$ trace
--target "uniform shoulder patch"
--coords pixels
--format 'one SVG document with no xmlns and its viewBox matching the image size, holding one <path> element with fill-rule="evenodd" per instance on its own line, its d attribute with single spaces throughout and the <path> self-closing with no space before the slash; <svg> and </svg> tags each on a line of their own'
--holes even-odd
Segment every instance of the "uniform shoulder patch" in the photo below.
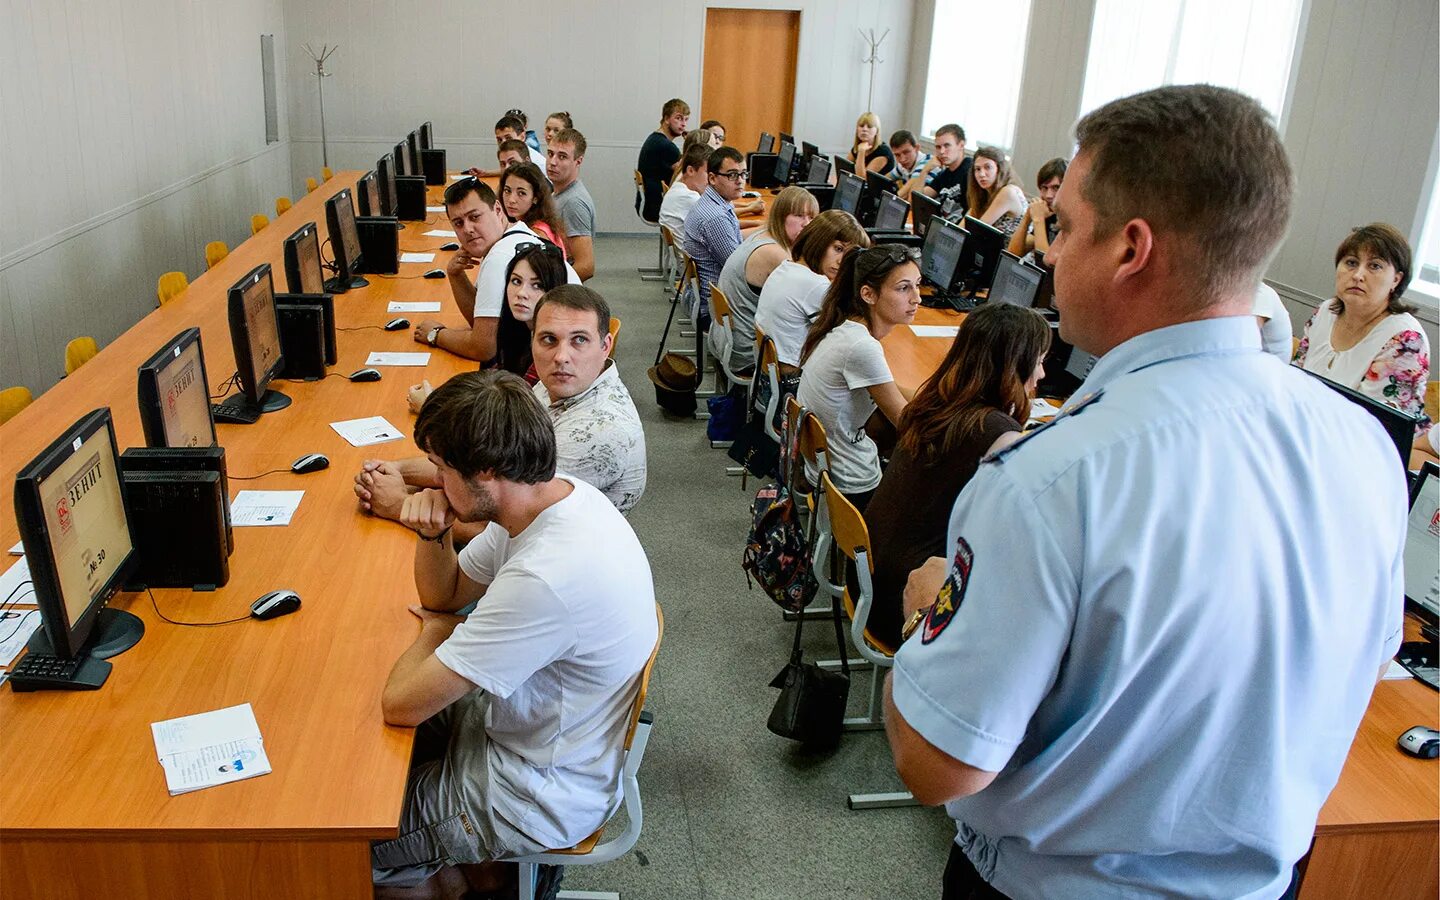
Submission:
<svg viewBox="0 0 1440 900">
<path fill-rule="evenodd" d="M 950 573 L 939 592 L 936 601 L 925 618 L 922 630 L 922 644 L 930 644 L 946 629 L 963 601 L 973 565 L 974 558 L 972 549 L 964 538 L 959 537 Z"/>
<path fill-rule="evenodd" d="M 1036 436 L 1051 428 L 1063 420 L 1077 415 L 1096 402 L 1104 394 L 1103 389 L 1087 395 L 1065 409 L 1049 421 L 1034 429 L 1026 431 L 1014 442 L 994 453 L 989 454 L 982 459 L 982 464 L 994 461 L 1002 461 L 1009 455 Z"/>
</svg>

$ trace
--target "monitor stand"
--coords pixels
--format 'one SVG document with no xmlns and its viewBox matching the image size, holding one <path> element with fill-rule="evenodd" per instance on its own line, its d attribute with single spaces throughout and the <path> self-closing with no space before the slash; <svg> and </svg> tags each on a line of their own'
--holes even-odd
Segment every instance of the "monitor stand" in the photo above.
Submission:
<svg viewBox="0 0 1440 900">
<path fill-rule="evenodd" d="M 346 292 L 354 288 L 363 288 L 369 286 L 370 282 L 362 276 L 354 275 L 347 281 L 343 281 L 337 277 L 326 280 L 323 285 L 324 292 L 333 294 Z"/>
<path fill-rule="evenodd" d="M 80 655 L 103 660 L 116 656 L 135 646 L 144 635 L 144 623 L 140 618 L 126 611 L 107 607 L 99 611 L 89 641 Z M 46 629 L 42 627 L 36 630 L 27 643 L 28 650 L 33 653 L 54 656 L 55 650 Z"/>
<path fill-rule="evenodd" d="M 254 424 L 262 414 L 277 411 L 291 405 L 292 399 L 283 393 L 273 390 L 265 390 L 259 403 L 252 403 L 245 394 L 235 394 L 218 404 L 212 404 L 212 413 L 216 422 L 226 424 Z"/>
</svg>

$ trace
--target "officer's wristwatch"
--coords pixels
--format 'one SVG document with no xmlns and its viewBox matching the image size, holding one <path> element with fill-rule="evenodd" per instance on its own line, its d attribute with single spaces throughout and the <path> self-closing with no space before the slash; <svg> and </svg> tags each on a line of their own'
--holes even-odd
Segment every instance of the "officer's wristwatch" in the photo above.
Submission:
<svg viewBox="0 0 1440 900">
<path fill-rule="evenodd" d="M 444 330 L 444 326 L 439 326 L 437 325 L 428 332 L 426 336 L 426 341 L 428 345 L 434 347 L 436 343 L 439 333 Z"/>
<path fill-rule="evenodd" d="M 933 604 L 931 606 L 923 607 L 914 611 L 902 627 L 901 634 L 901 638 L 902 642 L 909 639 L 918 628 L 932 608 Z"/>
</svg>

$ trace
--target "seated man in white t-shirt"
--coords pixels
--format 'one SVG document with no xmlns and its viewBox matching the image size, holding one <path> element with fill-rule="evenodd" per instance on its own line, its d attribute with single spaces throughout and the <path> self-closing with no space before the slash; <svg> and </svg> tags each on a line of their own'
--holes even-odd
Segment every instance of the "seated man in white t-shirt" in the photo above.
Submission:
<svg viewBox="0 0 1440 900">
<path fill-rule="evenodd" d="M 1266 352 L 1277 357 L 1287 364 L 1291 361 L 1292 355 L 1293 324 L 1286 308 L 1274 289 L 1262 281 L 1257 288 L 1251 313 L 1256 319 L 1261 332 L 1262 344 Z"/>
<path fill-rule="evenodd" d="M 686 150 L 681 162 L 681 173 L 672 183 L 662 199 L 658 215 L 658 223 L 670 229 L 678 246 L 683 246 L 685 218 L 708 185 L 708 161 L 711 149 L 708 145 L 695 144 Z"/>
<path fill-rule="evenodd" d="M 556 471 L 556 447 L 550 419 L 524 380 L 504 371 L 457 375 L 431 395 L 416 421 L 415 440 L 441 472 L 442 487 L 408 496 L 401 520 L 417 532 L 415 575 L 420 604 L 409 607 L 422 623 L 417 641 L 396 661 L 382 694 L 383 718 L 391 725 L 420 726 L 396 839 L 371 844 L 374 883 L 403 889 L 422 885 L 445 866 L 476 863 L 571 846 L 594 832 L 619 806 L 623 742 L 641 671 L 658 636 L 652 577 L 645 553 L 625 518 L 593 487 Z M 457 556 L 449 534 L 456 521 L 490 522 Z M 473 603 L 468 617 L 453 614 Z"/>
<path fill-rule="evenodd" d="M 470 324 L 469 328 L 451 328 L 434 319 L 421 320 L 413 330 L 414 341 L 484 363 L 494 358 L 497 350 L 498 322 L 505 299 L 506 270 L 520 244 L 544 240 L 522 222 L 507 225 L 508 219 L 492 189 L 477 178 L 464 178 L 450 185 L 445 192 L 446 210 L 461 247 L 447 264 L 446 272 L 456 305 Z M 578 276 L 567 262 L 566 270 L 568 283 L 578 283 Z M 473 284 L 466 272 L 478 266 L 476 279 Z"/>
</svg>

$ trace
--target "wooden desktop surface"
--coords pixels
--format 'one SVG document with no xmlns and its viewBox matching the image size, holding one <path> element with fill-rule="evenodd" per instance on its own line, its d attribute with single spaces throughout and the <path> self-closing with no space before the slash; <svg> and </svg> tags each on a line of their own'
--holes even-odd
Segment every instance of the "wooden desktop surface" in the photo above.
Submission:
<svg viewBox="0 0 1440 900">
<path fill-rule="evenodd" d="M 115 659 L 111 675 L 100 691 L 16 693 L 0 688 L 5 778 L 0 786 L 0 833 L 6 875 L 28 882 L 45 841 L 169 836 L 193 839 L 341 839 L 352 842 L 337 851 L 368 885 L 369 871 L 358 851 L 371 839 L 396 835 L 413 731 L 385 725 L 379 699 L 389 668 L 419 631 L 406 606 L 416 601 L 411 568 L 415 538 L 406 528 L 358 513 L 350 484 L 363 460 L 415 454 L 405 389 L 425 376 L 434 385 L 476 364 L 412 342 L 410 329 L 338 331 L 338 374 L 361 368 L 371 350 L 433 352 L 427 368 L 382 368 L 381 382 L 353 383 L 342 377 L 271 384 L 295 402 L 250 426 L 218 424 L 219 441 L 226 449 L 231 495 L 243 489 L 306 491 L 291 526 L 236 528 L 229 584 L 212 593 L 157 589 L 154 596 L 171 619 L 203 622 L 245 615 L 254 598 L 276 588 L 294 588 L 304 602 L 299 612 L 277 619 L 210 628 L 183 628 L 159 620 L 146 594 L 119 594 L 111 603 L 144 619 L 146 634 L 137 646 Z M 327 181 L 197 279 L 176 300 L 154 311 L 0 429 L 0 483 L 13 484 L 15 473 L 83 413 L 109 405 L 120 449 L 144 444 L 136 402 L 136 367 L 173 336 L 189 326 L 200 326 L 211 391 L 234 370 L 226 313 L 226 289 L 257 264 L 271 263 L 278 291 L 285 289 L 281 241 L 306 222 L 316 222 L 325 235 L 324 201 L 361 174 L 346 171 Z M 149 723 L 247 702 L 253 706 L 273 773 L 176 797 L 168 796 Z M 414 323 L 425 317 L 461 325 L 446 280 L 405 278 L 445 264 L 446 252 L 429 264 L 401 264 L 399 279 L 369 274 L 370 287 L 334 297 L 339 328 L 384 324 L 390 300 L 441 301 L 439 314 L 403 314 Z M 406 436 L 404 440 L 354 449 L 329 427 L 330 422 L 382 414 Z M 407 223 L 398 242 L 402 250 L 433 250 L 452 238 L 422 237 L 424 230 L 450 228 L 441 213 L 426 223 Z M 291 461 L 310 451 L 328 455 L 329 469 L 300 477 L 289 472 Z M 0 516 L 0 545 L 9 547 L 20 537 L 12 515 Z M 247 482 L 234 479 L 278 468 L 285 471 Z M 432 206 L 442 188 L 430 188 Z"/>
</svg>

